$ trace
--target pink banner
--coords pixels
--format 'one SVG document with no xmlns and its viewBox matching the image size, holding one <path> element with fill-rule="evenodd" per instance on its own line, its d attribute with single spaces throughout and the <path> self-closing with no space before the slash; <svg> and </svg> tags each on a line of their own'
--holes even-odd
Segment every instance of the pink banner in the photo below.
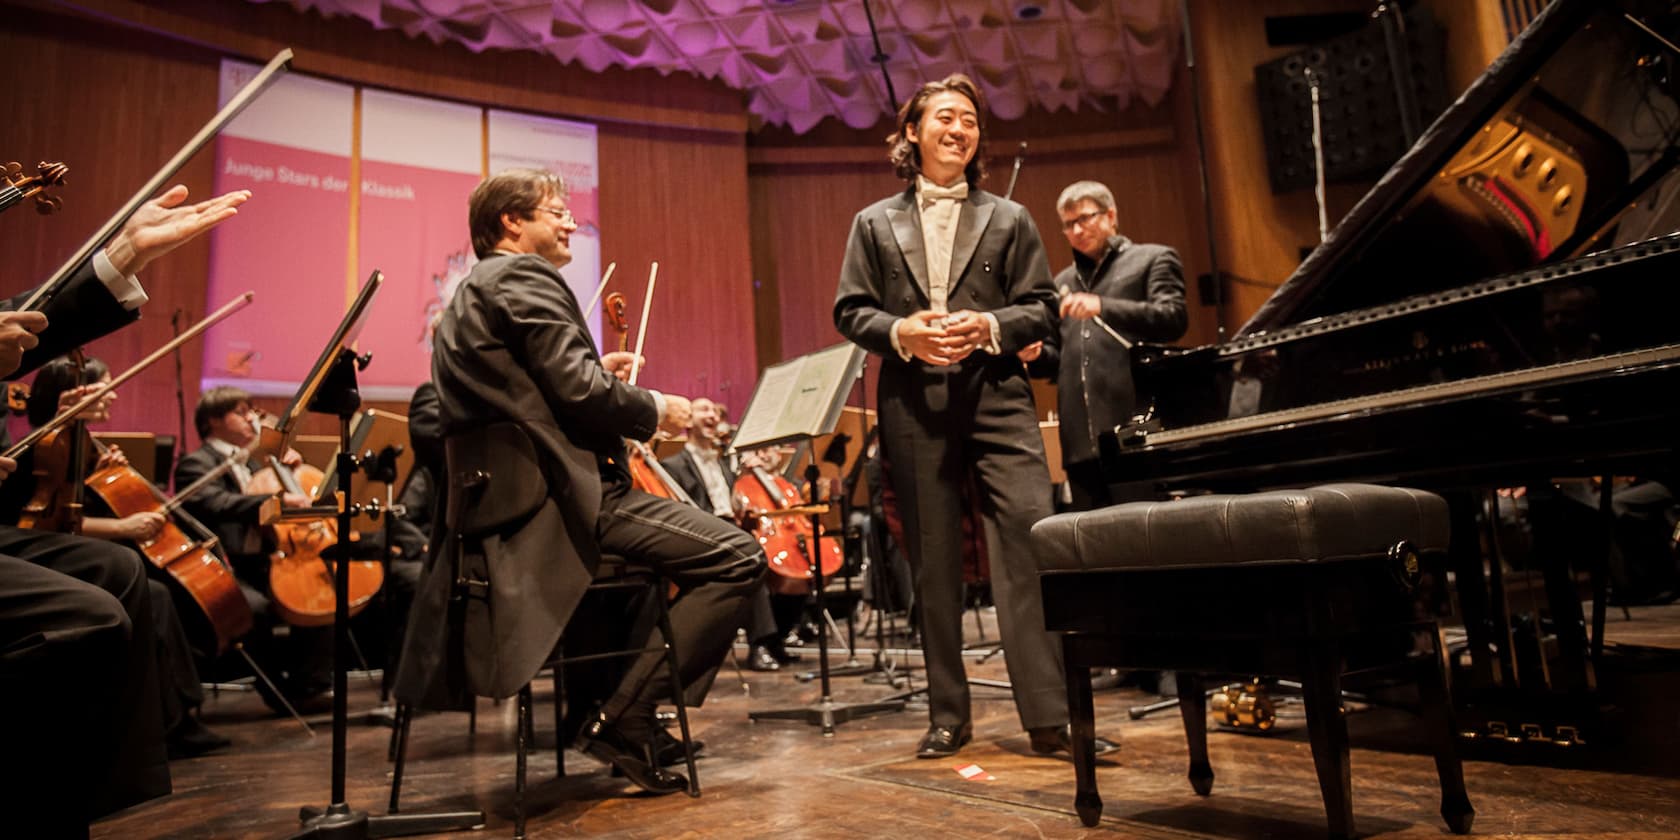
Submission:
<svg viewBox="0 0 1680 840">
<path fill-rule="evenodd" d="M 348 259 L 349 159 L 339 156 L 227 135 L 217 140 L 217 166 L 214 194 L 248 188 L 254 195 L 239 211 L 239 223 L 220 226 L 212 235 L 207 307 L 212 310 L 243 291 L 254 290 L 257 297 L 251 306 L 206 333 L 203 369 L 204 386 L 235 383 L 258 393 L 292 394 L 298 377 L 308 370 L 346 306 L 345 266 Z"/>
<path fill-rule="evenodd" d="M 467 224 L 467 198 L 480 179 L 475 175 L 363 159 L 359 221 L 358 277 L 364 278 L 377 268 L 386 278 L 357 346 L 363 352 L 373 352 L 373 361 L 361 375 L 361 384 L 368 388 L 411 389 L 430 378 L 429 321 L 440 312 L 454 288 L 473 263 Z"/>
</svg>

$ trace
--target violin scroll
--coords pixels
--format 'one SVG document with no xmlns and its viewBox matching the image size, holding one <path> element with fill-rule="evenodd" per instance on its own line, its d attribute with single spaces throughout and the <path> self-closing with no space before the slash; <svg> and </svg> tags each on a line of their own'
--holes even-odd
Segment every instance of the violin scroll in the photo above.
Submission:
<svg viewBox="0 0 1680 840">
<path fill-rule="evenodd" d="M 13 204 L 33 198 L 36 204 L 37 213 L 48 215 L 62 208 L 62 200 L 48 192 L 49 188 L 64 186 L 69 167 L 60 162 L 42 162 L 38 163 L 36 175 L 25 175 L 23 166 L 17 162 L 10 162 L 0 168 L 0 177 L 4 178 L 6 185 L 0 192 L 0 211 L 7 209 Z"/>
</svg>

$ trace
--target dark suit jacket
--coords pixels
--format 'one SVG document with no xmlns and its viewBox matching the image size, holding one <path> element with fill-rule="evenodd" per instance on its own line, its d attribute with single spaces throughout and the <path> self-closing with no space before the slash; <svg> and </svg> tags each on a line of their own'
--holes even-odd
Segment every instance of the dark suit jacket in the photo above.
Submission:
<svg viewBox="0 0 1680 840">
<path fill-rule="evenodd" d="M 713 502 L 707 490 L 705 482 L 691 453 L 685 448 L 660 463 L 678 484 L 701 509 L 710 512 L 714 510 Z M 732 489 L 737 476 L 729 469 L 728 464 L 720 459 L 720 465 L 726 482 Z"/>
<path fill-rule="evenodd" d="M 48 328 L 41 334 L 38 346 L 25 352 L 18 370 L 7 375 L 8 378 L 19 378 L 73 349 L 110 333 L 138 319 L 139 311 L 125 309 L 98 278 L 90 260 L 73 273 L 63 289 L 51 299 L 41 311 L 48 318 Z M 0 305 L 0 310 L 13 311 L 35 291 L 31 290 L 15 296 Z"/>
<path fill-rule="evenodd" d="M 516 422 L 533 443 L 548 498 L 531 513 L 481 539 L 483 558 L 490 583 L 487 599 L 469 598 L 457 620 L 449 620 L 453 556 L 461 553 L 445 522 L 436 531 L 443 553 L 427 572 L 412 614 L 397 684 L 399 698 L 424 705 L 447 704 L 463 685 L 451 685 L 451 631 L 458 633 L 465 689 L 493 697 L 509 697 L 532 678 L 550 652 L 588 584 L 600 555 L 595 535 L 604 481 L 627 481 L 622 438 L 648 439 L 656 429 L 659 413 L 652 393 L 620 381 L 603 370 L 578 302 L 554 267 L 536 255 L 495 255 L 479 262 L 458 288 L 436 331 L 432 367 L 444 439 L 466 438 L 497 422 Z M 452 495 L 457 492 L 450 465 L 442 478 Z"/>
<path fill-rule="evenodd" d="M 992 400 L 1031 400 L 1031 390 L 1015 351 L 1051 335 L 1056 298 L 1041 240 L 1028 212 L 1019 204 L 976 189 L 963 201 L 953 250 L 948 304 L 952 310 L 965 309 L 993 313 L 998 321 L 1001 353 L 995 356 L 978 349 L 958 365 L 936 369 L 915 358 L 905 361 L 892 348 L 890 333 L 897 319 L 929 307 L 926 252 L 913 188 L 860 210 L 853 222 L 836 295 L 833 319 L 842 335 L 883 359 L 878 385 L 881 418 L 886 429 L 914 422 L 934 435 L 963 434 L 974 416 Z"/>
<path fill-rule="evenodd" d="M 1028 367 L 1034 375 L 1056 380 L 1063 461 L 1068 464 L 1097 460 L 1099 434 L 1131 419 L 1137 408 L 1130 351 L 1096 325 L 1084 320 L 1062 320 L 1052 339 L 1046 341 L 1043 354 Z M 1180 256 L 1170 247 L 1132 242 L 1123 236 L 1114 236 L 1100 261 L 1076 253 L 1074 263 L 1055 276 L 1056 286 L 1074 292 L 1090 292 L 1102 298 L 1101 320 L 1132 341 L 1169 342 L 1182 337 L 1188 325 Z"/>
<path fill-rule="evenodd" d="M 181 508 L 204 524 L 217 538 L 223 550 L 230 556 L 241 554 L 250 530 L 259 527 L 260 509 L 269 496 L 243 493 L 236 477 L 230 470 L 185 500 Z M 206 444 L 185 456 L 178 462 L 173 475 L 174 487 L 178 491 L 198 480 L 221 464 L 224 458 Z M 266 581 L 258 581 L 258 590 L 267 591 Z"/>
</svg>

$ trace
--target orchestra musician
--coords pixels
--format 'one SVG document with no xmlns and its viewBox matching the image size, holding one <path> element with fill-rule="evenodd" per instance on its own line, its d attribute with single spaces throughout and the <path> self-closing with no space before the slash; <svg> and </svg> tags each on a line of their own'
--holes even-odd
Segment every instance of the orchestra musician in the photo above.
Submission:
<svg viewBox="0 0 1680 840">
<path fill-rule="evenodd" d="M 85 836 L 91 819 L 170 792 L 149 596 L 143 559 L 134 551 L 107 541 L 0 526 L 0 739 L 12 758 L 0 763 L 0 808 L 5 808 L 7 830 L 21 836 Z M 20 294 L 0 307 L 0 377 L 25 374 L 69 350 L 132 323 L 148 297 L 135 276 L 151 262 L 234 215 L 251 194 L 241 190 L 189 205 L 187 188 L 178 185 L 142 205 L 105 246 L 72 273 L 66 285 L 38 311 L 16 311 L 31 293 Z M 9 475 L 17 464 L 0 457 L 0 475 Z"/>
<path fill-rule="evenodd" d="M 231 741 L 207 728 L 194 713 L 204 702 L 202 686 L 193 651 L 169 586 L 158 578 L 165 573 L 146 563 L 159 671 L 160 701 L 170 759 L 192 757 L 231 745 Z M 45 365 L 34 378 L 27 403 L 27 415 L 31 427 L 38 428 L 80 401 L 94 387 L 110 382 L 111 374 L 106 363 L 92 357 L 79 364 L 63 356 Z M 157 536 L 165 522 L 162 514 L 146 510 L 122 518 L 115 517 L 97 493 L 86 491 L 79 532 L 83 536 L 130 545 Z M 17 471 L 0 485 L 0 521 L 15 525 L 35 493 L 40 478 L 33 471 L 35 448 L 19 456 Z M 89 451 L 81 475 L 60 477 L 67 481 L 79 481 L 107 466 L 128 464 L 121 450 L 113 446 L 95 455 Z M 95 423 L 107 420 L 117 392 L 111 391 L 81 414 L 82 422 Z"/>
<path fill-rule="evenodd" d="M 1105 476 L 1098 457 L 1097 433 L 1129 421 L 1136 408 L 1130 349 L 1115 334 L 1134 341 L 1169 342 L 1183 336 L 1188 324 L 1181 261 L 1176 251 L 1167 246 L 1134 242 L 1118 232 L 1116 207 L 1112 192 L 1102 183 L 1085 180 L 1067 186 L 1056 201 L 1063 233 L 1073 251 L 1073 263 L 1055 276 L 1054 284 L 1061 298 L 1059 328 L 1045 340 L 1026 346 L 1019 354 L 1032 375 L 1056 381 L 1062 457 L 1075 510 L 1087 510 L 1132 500 L 1116 494 Z"/>
<path fill-rule="evenodd" d="M 916 580 L 930 695 L 930 726 L 916 749 L 919 758 L 953 756 L 972 736 L 968 686 L 962 661 L 962 488 L 971 469 L 987 521 L 994 598 L 1017 712 L 1035 753 L 1069 750 L 1067 699 L 1058 640 L 1046 631 L 1029 533 L 1032 524 L 1051 513 L 1050 485 L 1030 385 L 1016 352 L 1052 332 L 1055 294 L 1040 237 L 1025 207 L 982 190 L 986 108 L 971 79 L 956 74 L 921 86 L 899 109 L 889 155 L 908 188 L 858 212 L 853 221 L 836 292 L 834 320 L 842 335 L 883 359 L 878 382 L 880 427 Z"/>
<path fill-rule="evenodd" d="M 203 391 L 194 408 L 193 423 L 202 445 L 179 460 L 173 473 L 174 486 L 178 489 L 192 485 L 229 459 L 237 459 L 228 471 L 184 500 L 183 509 L 210 529 L 224 549 L 256 621 L 250 645 L 261 660 L 277 665 L 276 688 L 293 705 L 322 696 L 331 686 L 331 627 L 289 627 L 287 645 L 281 646 L 273 630 L 283 623 L 273 605 L 269 571 L 273 540 L 263 527 L 263 507 L 274 497 L 266 493 L 245 493 L 254 473 L 262 468 L 247 449 L 258 439 L 260 418 L 247 392 L 234 386 L 217 386 Z M 286 492 L 279 497 L 283 508 L 307 508 L 312 502 L 305 494 Z M 273 696 L 264 680 L 255 683 L 266 704 L 277 713 L 285 711 L 281 698 Z M 302 456 L 290 449 L 279 460 L 292 468 L 302 463 Z"/>
<path fill-rule="evenodd" d="M 571 259 L 569 236 L 575 229 L 561 177 L 543 170 L 511 169 L 482 181 L 469 198 L 469 226 L 478 262 L 457 289 L 436 330 L 432 369 L 445 441 L 466 440 L 495 423 L 514 423 L 535 449 L 541 475 L 522 476 L 499 469 L 491 481 L 531 481 L 547 489 L 546 499 L 502 537 L 482 541 L 490 604 L 484 616 L 452 627 L 449 615 L 459 545 L 441 534 L 443 553 L 427 572 L 410 618 L 396 686 L 398 699 L 420 706 L 447 705 L 461 687 L 451 662 L 463 662 L 465 688 L 482 695 L 509 697 L 530 680 L 551 651 L 603 554 L 652 566 L 682 590 L 669 611 L 681 676 L 686 685 L 723 662 L 746 598 L 765 575 L 765 557 L 751 536 L 706 512 L 632 488 L 623 440 L 685 431 L 691 410 L 689 399 L 629 385 L 617 376 L 635 361 L 632 353 L 597 354 L 587 321 L 559 272 Z M 656 704 L 672 690 L 655 672 L 663 657 L 652 652 L 638 657 L 578 739 L 581 750 L 620 769 L 636 786 L 661 795 L 686 789 L 687 779 L 662 768 L 683 753 L 655 719 Z"/>
<path fill-rule="evenodd" d="M 721 444 L 720 430 L 723 414 L 719 405 L 706 397 L 692 400 L 691 423 L 683 449 L 660 462 L 698 507 L 734 524 L 744 512 L 737 509 L 734 489 L 737 477 Z M 767 585 L 752 595 L 746 632 L 750 645 L 747 668 L 759 671 L 777 671 L 783 665 L 798 662 L 799 656 L 786 650 L 783 638 L 797 620 L 805 598 L 771 593 Z"/>
</svg>

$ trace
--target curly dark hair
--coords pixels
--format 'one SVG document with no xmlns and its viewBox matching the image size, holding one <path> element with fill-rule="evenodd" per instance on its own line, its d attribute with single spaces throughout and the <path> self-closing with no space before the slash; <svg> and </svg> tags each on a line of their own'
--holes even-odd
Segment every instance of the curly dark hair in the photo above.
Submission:
<svg viewBox="0 0 1680 840">
<path fill-rule="evenodd" d="M 493 175 L 478 185 L 469 198 L 469 227 L 475 254 L 481 259 L 490 256 L 503 235 L 502 214 L 510 212 L 529 219 L 544 199 L 551 194 L 563 199 L 567 193 L 564 181 L 556 174 L 543 169 L 512 168 Z"/>
<path fill-rule="evenodd" d="M 900 108 L 897 115 L 898 130 L 888 137 L 889 158 L 897 175 L 907 181 L 913 181 L 921 170 L 921 157 L 918 145 L 908 139 L 906 128 L 918 125 L 923 115 L 927 101 L 937 94 L 948 91 L 967 97 L 974 104 L 977 120 L 977 139 L 974 156 L 965 168 L 965 176 L 970 187 L 976 187 L 986 177 L 985 162 L 987 155 L 986 108 L 980 89 L 968 76 L 959 73 L 950 75 L 939 81 L 924 83 Z"/>
</svg>

